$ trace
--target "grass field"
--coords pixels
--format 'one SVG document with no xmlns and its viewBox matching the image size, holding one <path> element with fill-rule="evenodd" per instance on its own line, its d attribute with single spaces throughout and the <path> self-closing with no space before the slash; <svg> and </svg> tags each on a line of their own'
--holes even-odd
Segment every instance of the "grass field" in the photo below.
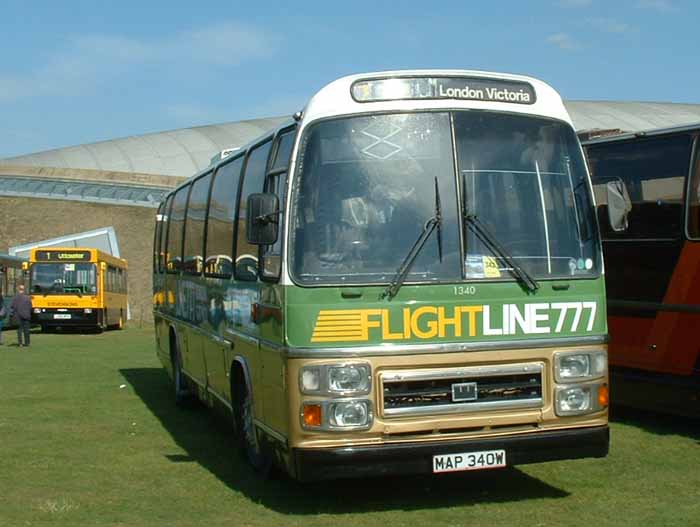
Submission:
<svg viewBox="0 0 700 527">
<path fill-rule="evenodd" d="M 14 332 L 5 332 L 5 344 L 0 350 L 0 526 L 66 525 L 191 526 L 352 526 L 571 525 L 700 525 L 700 423 L 616 409 L 613 416 L 611 453 L 607 459 L 570 461 L 526 466 L 519 469 L 444 476 L 342 481 L 302 485 L 280 477 L 267 481 L 260 480 L 234 452 L 225 419 L 201 408 L 175 409 L 170 393 L 168 379 L 155 357 L 151 330 L 131 329 L 99 335 L 33 335 L 30 350 L 6 344 L 15 342 Z"/>
</svg>

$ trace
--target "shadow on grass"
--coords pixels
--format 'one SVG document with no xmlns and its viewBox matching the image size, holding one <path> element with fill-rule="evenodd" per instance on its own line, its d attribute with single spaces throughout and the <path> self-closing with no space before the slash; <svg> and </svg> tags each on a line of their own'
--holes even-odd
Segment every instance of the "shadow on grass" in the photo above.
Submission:
<svg viewBox="0 0 700 527">
<path fill-rule="evenodd" d="M 696 440 L 700 445 L 700 419 L 688 417 L 672 415 L 649 410 L 642 409 L 619 405 L 615 405 L 611 408 L 610 417 L 611 422 L 638 427 L 650 433 L 661 435 L 673 435 L 684 436 Z"/>
<path fill-rule="evenodd" d="M 515 469 L 469 473 L 446 474 L 437 477 L 421 476 L 343 480 L 302 484 L 283 476 L 278 476 L 265 480 L 253 472 L 235 449 L 227 419 L 198 405 L 185 409 L 175 408 L 168 377 L 164 370 L 156 368 L 136 368 L 119 370 L 126 380 L 186 454 L 167 454 L 166 458 L 175 463 L 196 462 L 211 472 L 231 488 L 245 494 L 249 499 L 281 513 L 296 514 L 341 513 L 396 510 L 410 510 L 467 505 L 471 503 L 510 502 L 535 498 L 564 498 L 567 493 Z"/>
<path fill-rule="evenodd" d="M 88 326 L 60 326 L 56 327 L 50 327 L 43 330 L 40 328 L 32 328 L 32 333 L 54 335 L 97 335 L 116 330 L 116 328 L 110 328 L 103 330 L 99 328 Z"/>
</svg>

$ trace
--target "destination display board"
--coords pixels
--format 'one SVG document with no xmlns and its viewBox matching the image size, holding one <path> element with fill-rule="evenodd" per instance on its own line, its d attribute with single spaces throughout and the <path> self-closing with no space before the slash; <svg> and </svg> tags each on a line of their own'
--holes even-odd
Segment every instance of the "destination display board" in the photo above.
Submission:
<svg viewBox="0 0 700 527">
<path fill-rule="evenodd" d="M 79 250 L 74 251 L 66 250 L 37 250 L 35 253 L 35 260 L 38 262 L 85 262 L 91 260 L 91 251 Z"/>
<path fill-rule="evenodd" d="M 359 102 L 367 102 L 397 100 L 428 99 L 453 99 L 530 105 L 536 103 L 536 95 L 534 87 L 528 82 L 503 79 L 480 77 L 411 77 L 407 78 L 389 78 L 357 81 L 353 84 L 351 89 L 353 98 Z"/>
</svg>

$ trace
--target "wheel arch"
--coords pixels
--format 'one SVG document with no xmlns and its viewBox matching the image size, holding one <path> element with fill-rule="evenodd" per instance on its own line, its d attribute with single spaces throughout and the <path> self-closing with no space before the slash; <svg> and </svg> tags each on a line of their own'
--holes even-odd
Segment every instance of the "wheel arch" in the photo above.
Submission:
<svg viewBox="0 0 700 527">
<path fill-rule="evenodd" d="M 176 327 L 172 324 L 168 324 L 168 330 L 169 356 L 171 360 L 171 366 L 175 358 L 175 353 L 181 353 L 181 350 L 179 334 Z M 181 356 L 177 359 L 181 360 Z"/>
<path fill-rule="evenodd" d="M 253 400 L 252 378 L 247 360 L 243 357 L 237 354 L 233 359 L 230 370 L 230 392 L 232 407 L 239 396 L 242 396 L 241 389 L 247 389 L 251 398 L 251 403 Z"/>
</svg>

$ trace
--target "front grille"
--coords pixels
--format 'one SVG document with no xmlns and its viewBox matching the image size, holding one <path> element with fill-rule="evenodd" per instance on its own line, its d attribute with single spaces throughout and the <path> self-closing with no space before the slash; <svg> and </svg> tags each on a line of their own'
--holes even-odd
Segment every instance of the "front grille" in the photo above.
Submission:
<svg viewBox="0 0 700 527">
<path fill-rule="evenodd" d="M 381 377 L 384 416 L 424 415 L 467 412 L 498 409 L 534 408 L 542 406 L 542 363 L 497 366 L 485 366 L 454 369 L 382 372 Z M 469 384 L 470 392 L 469 400 L 454 400 L 453 385 L 465 385 Z"/>
</svg>

